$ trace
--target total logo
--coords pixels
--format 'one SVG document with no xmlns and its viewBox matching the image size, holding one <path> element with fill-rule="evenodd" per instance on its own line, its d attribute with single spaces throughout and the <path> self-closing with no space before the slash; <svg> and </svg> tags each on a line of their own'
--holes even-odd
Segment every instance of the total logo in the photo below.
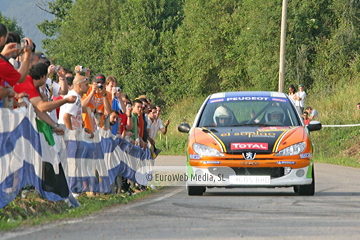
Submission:
<svg viewBox="0 0 360 240">
<path fill-rule="evenodd" d="M 230 147 L 232 151 L 233 150 L 241 150 L 245 149 L 250 150 L 268 150 L 268 143 L 231 143 Z"/>
</svg>

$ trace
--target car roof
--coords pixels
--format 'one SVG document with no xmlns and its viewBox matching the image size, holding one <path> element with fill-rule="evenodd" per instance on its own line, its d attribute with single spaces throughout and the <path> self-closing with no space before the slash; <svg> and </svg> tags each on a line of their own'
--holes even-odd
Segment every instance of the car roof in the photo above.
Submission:
<svg viewBox="0 0 360 240">
<path fill-rule="evenodd" d="M 211 94 L 209 97 L 209 99 L 221 98 L 225 98 L 244 97 L 270 97 L 283 98 L 287 98 L 286 94 L 281 92 L 263 91 L 240 91 L 236 92 L 222 92 Z"/>
</svg>

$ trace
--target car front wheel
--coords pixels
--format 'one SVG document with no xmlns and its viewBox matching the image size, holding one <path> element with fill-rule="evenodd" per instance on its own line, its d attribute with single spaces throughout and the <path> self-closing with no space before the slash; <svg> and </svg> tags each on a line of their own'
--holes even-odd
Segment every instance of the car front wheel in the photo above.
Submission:
<svg viewBox="0 0 360 240">
<path fill-rule="evenodd" d="M 201 186 L 187 186 L 188 195 L 191 196 L 202 196 L 206 189 L 205 187 Z"/>
<path fill-rule="evenodd" d="M 315 181 L 314 166 L 312 169 L 312 176 L 313 180 L 311 184 L 307 185 L 303 185 L 295 186 L 294 189 L 295 193 L 298 193 L 299 195 L 306 196 L 313 196 L 315 192 Z"/>
</svg>

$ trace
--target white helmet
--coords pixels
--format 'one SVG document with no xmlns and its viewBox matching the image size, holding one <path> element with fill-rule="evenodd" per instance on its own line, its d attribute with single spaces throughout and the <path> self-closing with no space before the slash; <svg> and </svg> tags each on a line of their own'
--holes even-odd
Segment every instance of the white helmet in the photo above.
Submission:
<svg viewBox="0 0 360 240">
<path fill-rule="evenodd" d="M 275 121 L 271 119 L 270 118 L 269 114 L 279 114 L 281 116 L 279 120 L 280 122 L 284 122 L 285 118 L 285 113 L 281 107 L 277 106 L 272 106 L 268 109 L 267 110 L 265 116 L 265 120 L 266 122 Z"/>
<path fill-rule="evenodd" d="M 228 122 L 231 122 L 233 115 L 233 114 L 230 109 L 226 108 L 222 106 L 220 106 L 215 110 L 214 114 L 213 119 L 217 126 L 221 125 L 218 120 L 220 119 L 218 118 L 229 118 Z"/>
</svg>

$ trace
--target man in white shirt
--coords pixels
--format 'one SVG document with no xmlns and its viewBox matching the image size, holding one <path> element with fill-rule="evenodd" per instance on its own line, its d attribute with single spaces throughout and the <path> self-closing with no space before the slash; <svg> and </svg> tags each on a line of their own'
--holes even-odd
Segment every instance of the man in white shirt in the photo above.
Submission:
<svg viewBox="0 0 360 240">
<path fill-rule="evenodd" d="M 301 84 L 298 86 L 298 90 L 300 90 L 297 92 L 295 98 L 294 96 L 295 101 L 295 105 L 300 114 L 302 115 L 302 114 L 304 110 L 304 101 L 306 97 L 306 92 L 304 90 L 304 86 L 305 85 Z"/>
<path fill-rule="evenodd" d="M 162 121 L 159 117 L 159 116 L 161 112 L 161 107 L 157 106 L 154 107 L 151 107 L 151 112 L 148 114 L 151 116 L 148 116 L 150 128 L 149 135 L 149 136 L 155 143 L 155 139 L 159 130 L 165 135 L 167 132 L 167 128 L 170 122 L 169 120 L 166 120 L 165 125 L 164 127 Z"/>
<path fill-rule="evenodd" d="M 59 119 L 59 123 L 64 124 L 65 124 L 66 128 L 70 129 L 71 130 L 75 130 L 81 128 L 82 128 L 82 110 L 81 99 L 82 95 L 88 91 L 89 85 L 89 80 L 83 76 L 76 76 L 73 81 L 73 89 L 70 91 L 68 93 L 64 98 L 68 98 L 70 96 L 76 96 L 77 98 L 75 102 L 70 104 L 65 104 L 60 107 Z M 84 130 L 88 132 L 85 128 Z"/>
<path fill-rule="evenodd" d="M 159 127 L 156 123 L 156 120 L 157 110 L 155 106 L 151 106 L 149 110 L 151 110 L 150 111 L 147 116 L 150 129 L 149 132 L 149 139 L 148 137 L 149 142 L 153 145 L 155 145 L 155 140 L 157 133 L 159 129 Z"/>
</svg>

